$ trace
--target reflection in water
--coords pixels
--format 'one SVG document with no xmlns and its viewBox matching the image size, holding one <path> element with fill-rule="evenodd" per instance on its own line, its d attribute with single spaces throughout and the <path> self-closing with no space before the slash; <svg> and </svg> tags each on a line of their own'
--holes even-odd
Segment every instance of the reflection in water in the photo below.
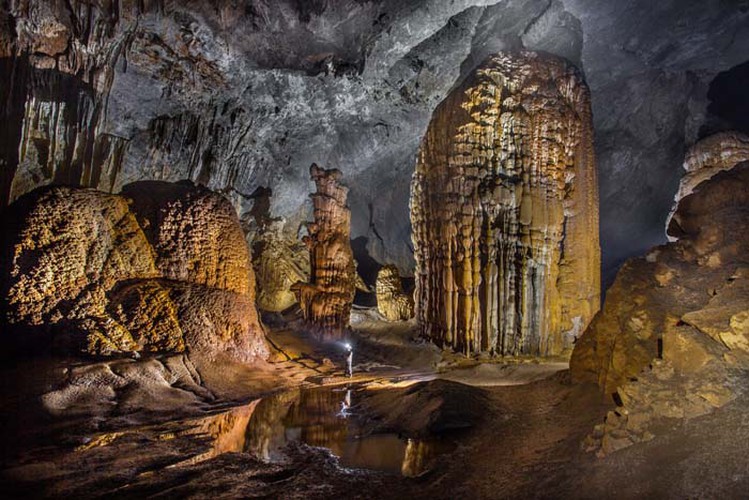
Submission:
<svg viewBox="0 0 749 500">
<path fill-rule="evenodd" d="M 352 411 L 352 389 L 319 388 L 315 389 L 302 389 L 278 394 L 262 400 L 255 409 L 247 427 L 244 451 L 252 453 L 262 460 L 271 461 L 282 459 L 282 449 L 287 443 L 295 441 L 326 448 L 339 457 L 342 466 L 380 470 L 410 476 L 417 476 L 428 470 L 439 453 L 446 451 L 444 443 L 432 440 L 401 440 L 396 434 L 378 434 L 361 436 L 361 430 Z"/>
</svg>

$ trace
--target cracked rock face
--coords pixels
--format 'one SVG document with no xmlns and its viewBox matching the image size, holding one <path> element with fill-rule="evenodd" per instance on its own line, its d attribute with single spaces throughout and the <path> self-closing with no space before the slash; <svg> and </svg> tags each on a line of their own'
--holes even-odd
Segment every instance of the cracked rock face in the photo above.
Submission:
<svg viewBox="0 0 749 500">
<path fill-rule="evenodd" d="M 570 367 L 574 379 L 596 382 L 606 394 L 617 394 L 620 408 L 611 413 L 586 442 L 589 448 L 606 454 L 640 441 L 651 439 L 650 422 L 656 418 L 694 418 L 732 401 L 743 388 L 737 375 L 749 368 L 749 329 L 747 325 L 749 297 L 749 245 L 745 230 L 749 221 L 745 207 L 749 201 L 749 162 L 742 162 L 730 169 L 719 172 L 696 186 L 692 192 L 680 200 L 673 219 L 679 221 L 679 240 L 654 249 L 645 257 L 632 259 L 624 265 L 608 293 L 605 306 L 575 346 Z"/>
<path fill-rule="evenodd" d="M 414 301 L 412 296 L 405 293 L 404 291 L 401 277 L 396 266 L 390 265 L 385 265 L 378 272 L 375 286 L 377 303 L 377 307 L 380 314 L 390 321 L 403 321 L 411 319 L 414 315 Z"/>
<path fill-rule="evenodd" d="M 68 352 L 105 355 L 129 352 L 189 352 L 210 358 L 222 352 L 245 363 L 268 355 L 254 305 L 254 280 L 247 246 L 235 212 L 228 200 L 206 189 L 183 184 L 154 183 L 136 188 L 140 200 L 89 189 L 58 187 L 40 189 L 19 199 L 8 211 L 8 224 L 4 227 L 2 251 L 5 263 L 0 280 L 4 320 L 10 325 L 8 335 L 35 337 L 34 333 L 52 332 L 54 342 Z"/>
<path fill-rule="evenodd" d="M 423 334 L 437 343 L 466 353 L 487 352 L 505 355 L 549 356 L 562 354 L 598 311 L 600 294 L 596 166 L 593 152 L 589 92 L 577 68 L 560 58 L 529 52 L 505 52 L 491 57 L 437 108 L 423 142 L 413 180 L 411 210 L 416 268 L 416 291 L 417 317 Z"/>
<path fill-rule="evenodd" d="M 305 321 L 324 337 L 340 338 L 348 327 L 356 288 L 356 267 L 350 243 L 350 211 L 346 203 L 348 188 L 340 184 L 341 172 L 335 169 L 323 169 L 314 164 L 310 167 L 310 174 L 317 187 L 317 191 L 309 196 L 313 199 L 314 213 L 313 221 L 307 224 L 308 235 L 303 238 L 309 251 L 310 265 L 310 283 L 298 282 L 292 288 L 296 293 Z"/>
<path fill-rule="evenodd" d="M 116 193 L 129 183 L 144 180 L 190 180 L 230 196 L 243 221 L 256 202 L 250 195 L 259 187 L 272 188 L 271 216 L 281 219 L 286 238 L 292 242 L 307 212 L 308 166 L 315 161 L 343 171 L 351 190 L 352 236 L 367 238 L 367 252 L 380 263 L 395 263 L 404 276 L 413 273 L 408 214 L 408 186 L 419 145 L 436 105 L 490 54 L 505 50 L 538 50 L 564 57 L 583 70 L 591 90 L 601 188 L 604 269 L 612 269 L 621 261 L 664 240 L 662 228 L 680 177 L 679 166 L 686 146 L 696 140 L 707 104 L 708 83 L 719 73 L 745 61 L 749 48 L 749 3 L 745 0 L 662 0 L 654 10 L 651 0 L 596 1 L 592 0 L 334 0 L 316 2 L 250 0 L 241 4 L 231 1 L 165 0 L 102 2 L 29 0 L 0 3 L 0 111 L 6 124 L 0 131 L 0 193 L 5 204 L 38 186 L 51 183 L 88 186 Z"/>
</svg>

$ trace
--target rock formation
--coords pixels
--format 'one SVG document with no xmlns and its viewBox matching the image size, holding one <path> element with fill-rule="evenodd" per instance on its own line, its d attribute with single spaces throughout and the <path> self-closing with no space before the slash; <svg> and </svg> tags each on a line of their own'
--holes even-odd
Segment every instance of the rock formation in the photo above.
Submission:
<svg viewBox="0 0 749 500">
<path fill-rule="evenodd" d="M 107 355 L 126 352 L 189 352 L 213 356 L 222 351 L 243 362 L 268 354 L 253 302 L 254 282 L 249 253 L 236 215 L 228 200 L 204 188 L 197 188 L 188 184 L 148 183 L 127 187 L 134 200 L 89 189 L 58 187 L 40 189 L 21 198 L 9 210 L 9 224 L 5 227 L 2 249 L 9 265 L 3 267 L 0 282 L 3 314 L 13 335 L 30 335 L 51 330 L 57 345 L 92 355 Z"/>
<path fill-rule="evenodd" d="M 283 311 L 297 303 L 297 296 L 292 290 L 292 286 L 297 282 L 309 280 L 310 272 L 310 264 L 308 251 L 304 244 L 298 241 L 291 240 L 283 234 L 281 224 L 274 222 L 253 241 L 253 262 L 257 279 L 257 304 L 259 309 L 264 311 L 279 312 Z"/>
<path fill-rule="evenodd" d="M 679 234 L 678 221 L 673 221 L 673 216 L 677 211 L 680 200 L 692 193 L 698 185 L 722 171 L 733 168 L 737 163 L 749 160 L 749 137 L 744 134 L 733 131 L 721 132 L 701 140 L 692 146 L 686 155 L 683 167 L 686 172 L 681 179 L 679 187 L 674 199 L 674 204 L 666 223 L 666 230 L 671 241 L 675 241 Z M 676 226 L 671 227 L 672 223 Z"/>
<path fill-rule="evenodd" d="M 413 297 L 404 293 L 400 274 L 396 266 L 392 265 L 386 265 L 379 270 L 376 281 L 376 294 L 378 311 L 389 321 L 404 321 L 412 318 L 414 314 L 414 304 Z"/>
<path fill-rule="evenodd" d="M 145 233 L 155 250 L 156 264 L 163 277 L 170 280 L 187 282 L 246 295 L 253 292 L 255 285 L 249 251 L 236 212 L 228 200 L 203 187 L 196 187 L 189 183 L 139 182 L 125 187 L 122 193 L 134 200 L 133 209 L 144 227 Z"/>
<path fill-rule="evenodd" d="M 557 356 L 569 348 L 576 335 L 582 332 L 599 308 L 598 198 L 589 92 L 578 70 L 560 58 L 530 52 L 493 55 L 437 108 L 421 146 L 412 184 L 411 215 L 416 266 L 416 313 L 423 335 L 441 345 L 466 353 L 487 352 L 503 355 Z"/>
<path fill-rule="evenodd" d="M 691 189 L 679 202 L 670 227 L 679 240 L 654 249 L 645 257 L 632 259 L 623 266 L 607 295 L 605 306 L 575 347 L 571 361 L 571 372 L 574 380 L 596 382 L 607 395 L 613 394 L 618 406 L 588 439 L 587 446 L 604 454 L 653 437 L 649 423 L 656 418 L 690 418 L 704 414 L 731 401 L 742 388 L 737 375 L 749 369 L 749 329 L 747 325 L 749 297 L 749 239 L 745 233 L 749 218 L 745 208 L 749 202 L 749 162 L 743 162 L 728 170 L 721 171 Z"/>
<path fill-rule="evenodd" d="M 284 233 L 285 219 L 272 217 L 270 211 L 272 196 L 272 190 L 260 187 L 250 197 L 253 201 L 253 206 L 249 213 L 250 217 L 244 221 L 244 228 L 252 247 L 253 263 L 256 279 L 257 305 L 260 310 L 272 312 L 282 312 L 297 303 L 296 294 L 290 289 L 295 283 L 308 281 L 310 272 L 309 253 L 304 243 L 295 235 L 291 237 Z"/>
<path fill-rule="evenodd" d="M 311 195 L 314 208 L 313 222 L 307 223 L 308 235 L 303 238 L 309 250 L 311 271 L 309 283 L 298 283 L 293 286 L 306 321 L 320 332 L 323 336 L 340 337 L 349 324 L 356 284 L 356 268 L 350 243 L 350 212 L 346 204 L 348 189 L 340 184 L 341 172 L 335 169 L 325 170 L 313 164 L 310 169 L 310 174 L 317 187 L 317 192 Z"/>
</svg>

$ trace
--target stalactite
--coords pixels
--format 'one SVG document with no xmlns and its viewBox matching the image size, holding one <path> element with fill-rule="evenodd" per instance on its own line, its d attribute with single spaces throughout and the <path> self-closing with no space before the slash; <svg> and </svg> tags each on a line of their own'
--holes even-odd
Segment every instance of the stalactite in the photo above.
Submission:
<svg viewBox="0 0 749 500">
<path fill-rule="evenodd" d="M 317 192 L 311 195 L 314 207 L 314 221 L 307 224 L 309 234 L 303 239 L 310 252 L 311 278 L 309 283 L 296 283 L 293 287 L 307 322 L 324 337 L 336 338 L 341 336 L 349 325 L 351 309 L 355 292 L 356 269 L 350 242 L 350 211 L 346 204 L 348 188 L 340 184 L 341 172 L 336 169 L 325 170 L 313 164 L 310 169 L 310 173 L 317 186 Z"/>
<path fill-rule="evenodd" d="M 589 92 L 579 72 L 567 62 L 556 57 L 528 52 L 496 54 L 441 103 L 435 112 L 420 150 L 412 184 L 411 215 L 416 266 L 416 312 L 422 334 L 440 345 L 466 353 L 488 352 L 500 355 L 558 355 L 566 352 L 599 308 L 599 285 L 598 201 Z"/>
</svg>

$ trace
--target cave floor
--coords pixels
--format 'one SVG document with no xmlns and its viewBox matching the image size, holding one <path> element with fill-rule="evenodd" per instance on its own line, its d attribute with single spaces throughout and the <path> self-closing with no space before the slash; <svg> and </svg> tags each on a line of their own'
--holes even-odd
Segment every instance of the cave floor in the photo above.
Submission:
<svg viewBox="0 0 749 500">
<path fill-rule="evenodd" d="M 126 389 L 115 399 L 98 400 L 53 416 L 26 413 L 27 420 L 4 426 L 5 444 L 0 482 L 4 497 L 228 498 L 625 498 L 742 497 L 749 488 L 749 458 L 745 455 L 749 436 L 749 397 L 743 396 L 715 413 L 689 421 L 664 421 L 655 439 L 601 459 L 582 450 L 580 443 L 610 408 L 594 387 L 570 385 L 564 363 L 478 363 L 443 354 L 430 345 L 413 341 L 412 324 L 386 325 L 363 316 L 356 325 L 355 376 L 350 379 L 343 375 L 339 346 L 322 344 L 283 328 L 275 328 L 268 337 L 278 349 L 260 373 L 235 375 L 212 395 L 183 385 L 153 392 L 157 400 L 180 390 L 189 403 L 179 408 L 155 405 L 142 412 L 131 409 Z M 415 443 L 436 438 L 450 444 L 435 456 L 405 451 L 411 478 L 384 467 L 360 468 L 331 453 L 341 441 L 342 426 L 330 426 L 333 406 L 339 405 L 347 390 L 353 391 L 350 410 L 357 420 L 356 438 L 384 436 L 390 454 L 393 443 Z M 354 458 L 370 459 L 386 448 L 359 450 Z M 201 372 L 204 384 L 227 375 L 228 368 L 211 375 Z M 4 416 L 10 405 L 18 408 L 29 402 L 4 398 Z M 288 439 L 294 432 L 307 438 Z M 87 394 L 95 399 L 104 393 Z"/>
</svg>

